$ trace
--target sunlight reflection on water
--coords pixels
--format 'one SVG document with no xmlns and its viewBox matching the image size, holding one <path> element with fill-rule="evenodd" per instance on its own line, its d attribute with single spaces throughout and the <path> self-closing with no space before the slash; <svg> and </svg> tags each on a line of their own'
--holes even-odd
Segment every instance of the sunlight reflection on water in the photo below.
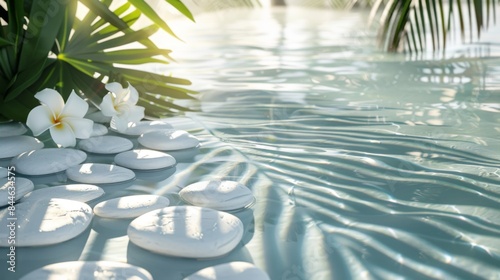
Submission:
<svg viewBox="0 0 500 280">
<path fill-rule="evenodd" d="M 177 193 L 183 187 L 200 180 L 226 179 L 238 181 L 250 187 L 257 201 L 251 208 L 235 212 L 245 225 L 243 241 L 236 250 L 220 259 L 200 260 L 182 259 L 157 255 L 130 244 L 126 235 L 126 222 L 111 223 L 101 218 L 94 219 L 91 232 L 70 242 L 71 254 L 80 253 L 80 260 L 116 260 L 142 266 L 159 279 L 180 279 L 201 268 L 230 261 L 249 261 L 264 269 L 275 279 L 500 279 L 500 94 L 499 48 L 495 45 L 458 47 L 444 60 L 434 60 L 426 55 L 419 59 L 386 54 L 374 48 L 374 34 L 359 29 L 366 19 L 364 14 L 318 10 L 234 10 L 198 16 L 196 25 L 181 21 L 171 24 L 186 43 L 159 36 L 155 38 L 174 50 L 175 65 L 149 67 L 160 73 L 170 73 L 193 80 L 193 89 L 201 92 L 200 101 L 190 102 L 201 111 L 168 120 L 177 129 L 188 130 L 200 139 L 202 148 L 173 152 L 178 163 L 175 168 L 137 174 L 138 180 L 126 185 L 106 186 L 106 195 L 93 203 L 123 195 L 151 193 L 168 196 L 173 205 L 183 205 Z M 470 58 L 474 52 L 488 52 L 489 58 Z M 39 258 L 34 266 L 38 267 L 47 261 Z M 30 248 L 23 249 L 21 256 L 29 256 Z"/>
<path fill-rule="evenodd" d="M 205 126 L 200 135 L 206 142 L 204 149 L 205 157 L 199 159 L 192 170 L 203 178 L 222 177 L 245 181 L 256 194 L 254 237 L 246 246 L 255 263 L 268 271 L 273 279 L 420 279 L 425 278 L 448 279 L 500 278 L 500 227 L 499 223 L 500 153 L 498 102 L 498 47 L 484 45 L 457 47 L 443 60 L 433 60 L 431 54 L 415 60 L 401 55 L 389 55 L 379 51 L 373 45 L 374 35 L 358 29 L 363 24 L 363 14 L 298 9 L 271 12 L 237 11 L 200 16 L 197 28 L 182 30 L 191 42 L 174 50 L 179 63 L 175 68 L 176 75 L 190 78 L 201 93 L 200 112 L 189 115 L 193 121 Z M 486 58 L 478 58 L 474 53 L 487 54 Z"/>
</svg>

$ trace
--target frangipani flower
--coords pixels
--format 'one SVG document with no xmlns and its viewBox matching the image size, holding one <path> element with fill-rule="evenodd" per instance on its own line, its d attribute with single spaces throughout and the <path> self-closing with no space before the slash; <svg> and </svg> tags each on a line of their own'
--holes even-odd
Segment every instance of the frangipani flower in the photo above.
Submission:
<svg viewBox="0 0 500 280">
<path fill-rule="evenodd" d="M 121 132 L 125 131 L 127 128 L 129 123 L 135 123 L 140 121 L 144 116 L 144 112 L 145 108 L 140 106 L 136 106 L 139 96 L 137 90 L 129 84 L 127 88 L 123 88 L 120 83 L 114 82 L 106 85 L 105 88 L 110 92 L 104 97 L 100 106 L 102 112 L 104 116 L 113 117 L 110 124 L 111 128 L 115 129 Z"/>
<path fill-rule="evenodd" d="M 88 110 L 89 105 L 73 91 L 71 93 L 66 103 L 58 92 L 52 89 L 45 89 L 35 94 L 35 98 L 39 100 L 42 105 L 36 107 L 31 110 L 27 118 L 27 125 L 36 137 L 48 129 L 50 129 L 51 136 L 55 143 L 63 147 L 75 146 L 77 137 L 82 139 L 89 138 L 93 128 L 93 121 L 83 118 Z"/>
</svg>

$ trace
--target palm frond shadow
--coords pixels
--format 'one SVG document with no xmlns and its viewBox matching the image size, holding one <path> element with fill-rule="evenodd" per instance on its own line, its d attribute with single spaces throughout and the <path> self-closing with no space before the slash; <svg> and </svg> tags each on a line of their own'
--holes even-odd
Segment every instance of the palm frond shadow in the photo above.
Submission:
<svg viewBox="0 0 500 280">
<path fill-rule="evenodd" d="M 205 139 L 201 155 L 191 168 L 196 171 L 196 176 L 205 179 L 222 178 L 240 181 L 250 187 L 256 197 L 255 212 L 255 237 L 249 243 L 260 249 L 266 263 L 262 264 L 272 278 L 343 279 L 362 272 L 379 277 L 404 277 L 417 278 L 436 277 L 463 278 L 486 277 L 495 271 L 499 257 L 498 240 L 492 237 L 500 233 L 498 206 L 500 202 L 500 177 L 484 177 L 467 169 L 446 169 L 416 163 L 410 152 L 415 151 L 434 155 L 431 160 L 460 166 L 475 165 L 494 170 L 500 162 L 499 157 L 477 149 L 455 149 L 457 145 L 477 148 L 478 144 L 440 134 L 438 138 L 397 133 L 390 129 L 391 121 L 372 128 L 363 127 L 374 120 L 361 110 L 337 108 L 338 116 L 321 116 L 321 111 L 287 106 L 285 113 L 290 118 L 278 118 L 266 121 L 261 118 L 264 110 L 281 109 L 270 104 L 265 107 L 254 106 L 236 113 L 237 108 L 229 106 L 214 113 L 198 114 L 193 119 L 205 128 L 205 133 L 200 136 Z M 473 261 L 473 270 L 465 269 L 461 264 Z M 387 271 L 388 265 L 398 267 L 393 271 Z M 317 118 L 323 120 L 320 124 L 312 125 Z M 382 142 L 375 145 L 374 140 Z"/>
</svg>

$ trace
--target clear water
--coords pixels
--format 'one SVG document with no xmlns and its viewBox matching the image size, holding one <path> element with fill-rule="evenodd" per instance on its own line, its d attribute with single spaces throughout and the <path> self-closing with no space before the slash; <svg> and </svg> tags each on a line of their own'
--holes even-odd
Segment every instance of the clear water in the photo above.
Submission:
<svg viewBox="0 0 500 280">
<path fill-rule="evenodd" d="M 201 149 L 174 153 L 179 162 L 174 170 L 139 173 L 138 180 L 125 185 L 105 186 L 106 195 L 91 206 L 104 199 L 132 194 L 154 193 L 168 196 L 174 204 L 183 204 L 176 194 L 183 186 L 200 180 L 222 178 L 240 181 L 252 189 L 257 202 L 248 209 L 234 212 L 245 223 L 245 236 L 238 248 L 225 257 L 208 260 L 181 259 L 153 254 L 130 244 L 126 235 L 127 221 L 95 218 L 91 229 L 76 239 L 54 246 L 38 248 L 18 248 L 18 263 L 21 274 L 48 263 L 72 260 L 107 260 L 124 261 L 146 268 L 157 279 L 180 279 L 201 268 L 231 261 L 245 261 L 254 263 L 276 279 L 500 279 L 500 61 L 498 44 L 463 46 L 453 49 L 444 60 L 433 60 L 426 54 L 419 58 L 385 54 L 374 47 L 372 33 L 362 31 L 366 18 L 364 14 L 301 9 L 268 11 L 233 11 L 199 16 L 196 26 L 181 22 L 174 27 L 187 43 L 169 42 L 179 63 L 167 68 L 157 68 L 158 72 L 171 71 L 177 76 L 189 78 L 194 83 L 192 88 L 201 92 L 201 101 L 188 103 L 201 110 L 171 120 L 176 127 L 188 130 L 202 141 Z M 35 178 L 38 188 L 65 181 L 64 175 L 58 174 L 50 177 Z M 111 162 L 113 157 L 94 157 L 87 161 Z"/>
</svg>

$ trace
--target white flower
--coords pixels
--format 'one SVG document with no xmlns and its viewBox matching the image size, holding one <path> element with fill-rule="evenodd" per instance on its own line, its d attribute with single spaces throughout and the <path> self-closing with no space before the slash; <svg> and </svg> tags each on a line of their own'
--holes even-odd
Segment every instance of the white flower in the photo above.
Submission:
<svg viewBox="0 0 500 280">
<path fill-rule="evenodd" d="M 55 143 L 63 147 L 75 146 L 77 137 L 82 139 L 89 138 L 93 128 L 93 121 L 83 118 L 88 110 L 88 104 L 73 91 L 71 93 L 66 103 L 58 92 L 52 89 L 45 89 L 35 94 L 35 98 L 39 100 L 42 105 L 36 107 L 31 110 L 27 118 L 27 125 L 36 137 L 48 129 L 50 129 L 51 136 Z"/>
<path fill-rule="evenodd" d="M 144 116 L 144 112 L 145 108 L 140 106 L 136 106 L 139 96 L 137 90 L 129 84 L 127 88 L 123 88 L 120 83 L 114 82 L 106 85 L 105 87 L 109 92 L 103 99 L 100 105 L 101 110 L 104 116 L 113 117 L 110 124 L 111 128 L 115 129 L 120 132 L 126 131 L 129 123 L 135 123 L 140 121 Z"/>
</svg>

